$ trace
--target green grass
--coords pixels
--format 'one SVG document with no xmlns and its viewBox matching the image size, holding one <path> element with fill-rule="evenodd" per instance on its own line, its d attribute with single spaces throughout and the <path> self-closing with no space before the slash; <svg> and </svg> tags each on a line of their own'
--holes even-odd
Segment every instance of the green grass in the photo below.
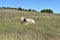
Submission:
<svg viewBox="0 0 60 40">
<path fill-rule="evenodd" d="M 5 9 L 7 10 L 3 9 L 5 10 L 0 11 L 0 40 L 60 40 L 60 16 L 56 14 L 57 15 L 45 13 L 44 15 L 44 13 L 32 12 L 23 11 L 13 10 Z M 33 18 L 34 19 L 36 23 L 35 24 L 31 24 L 25 25 L 20 23 L 20 17 L 23 16 L 24 16 L 28 18 Z"/>
</svg>

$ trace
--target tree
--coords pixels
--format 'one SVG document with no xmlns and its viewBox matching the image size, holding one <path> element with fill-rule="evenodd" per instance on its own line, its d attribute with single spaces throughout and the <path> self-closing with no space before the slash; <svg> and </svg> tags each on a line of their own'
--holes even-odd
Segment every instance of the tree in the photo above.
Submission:
<svg viewBox="0 0 60 40">
<path fill-rule="evenodd" d="M 33 9 L 32 11 L 37 12 L 37 11 Z"/>
<path fill-rule="evenodd" d="M 31 9 L 28 9 L 28 11 L 31 11 Z"/>
<path fill-rule="evenodd" d="M 18 10 L 22 10 L 22 8 L 20 7 L 18 7 Z"/>
<path fill-rule="evenodd" d="M 1 7 L 4 9 L 5 9 L 5 7 Z"/>
<path fill-rule="evenodd" d="M 39 12 L 46 13 L 52 13 L 54 12 L 50 9 L 44 9 Z"/>
<path fill-rule="evenodd" d="M 0 8 L 1 8 L 1 7 L 0 6 Z"/>
<path fill-rule="evenodd" d="M 24 11 L 24 8 L 18 7 L 18 10 Z"/>
<path fill-rule="evenodd" d="M 26 9 L 24 9 L 24 11 L 29 11 Z"/>
</svg>

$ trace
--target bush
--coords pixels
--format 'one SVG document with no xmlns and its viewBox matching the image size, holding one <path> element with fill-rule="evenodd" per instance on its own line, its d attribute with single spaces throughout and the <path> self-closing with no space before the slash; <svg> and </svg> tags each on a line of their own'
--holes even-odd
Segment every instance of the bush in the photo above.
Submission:
<svg viewBox="0 0 60 40">
<path fill-rule="evenodd" d="M 39 12 L 46 13 L 52 13 L 54 12 L 50 9 L 44 9 Z"/>
</svg>

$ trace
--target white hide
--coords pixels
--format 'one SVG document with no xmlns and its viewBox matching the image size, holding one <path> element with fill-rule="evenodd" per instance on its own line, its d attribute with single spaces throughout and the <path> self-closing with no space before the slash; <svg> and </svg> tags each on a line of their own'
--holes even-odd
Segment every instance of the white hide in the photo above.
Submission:
<svg viewBox="0 0 60 40">
<path fill-rule="evenodd" d="M 24 17 L 20 17 L 22 18 L 19 20 L 23 21 Z"/>
<path fill-rule="evenodd" d="M 24 23 L 24 17 L 21 17 L 20 19 L 21 23 Z"/>
<path fill-rule="evenodd" d="M 21 23 L 32 24 L 36 23 L 35 22 L 34 20 L 29 18 L 30 19 L 27 19 L 25 17 L 21 17 L 20 21 L 21 19 Z M 28 22 L 24 22 L 24 19 L 26 19 L 26 21 Z"/>
<path fill-rule="evenodd" d="M 32 19 L 26 19 L 27 23 L 30 23 L 34 24 L 36 22 Z"/>
</svg>

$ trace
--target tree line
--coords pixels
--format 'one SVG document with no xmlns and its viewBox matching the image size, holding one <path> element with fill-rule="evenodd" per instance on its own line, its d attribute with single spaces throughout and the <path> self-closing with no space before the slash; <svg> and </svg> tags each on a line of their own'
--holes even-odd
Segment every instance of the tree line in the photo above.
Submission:
<svg viewBox="0 0 60 40">
<path fill-rule="evenodd" d="M 32 9 L 25 9 L 21 7 L 16 8 L 8 7 L 0 7 L 0 8 L 5 9 L 14 9 L 22 11 L 31 11 L 38 12 L 36 10 Z"/>
<path fill-rule="evenodd" d="M 25 9 L 21 7 L 16 8 L 10 7 L 0 7 L 0 8 L 5 9 L 14 9 L 22 11 L 30 11 L 39 12 L 37 10 L 33 9 Z M 40 11 L 40 12 L 45 13 L 53 13 L 53 10 L 51 9 L 43 9 L 41 10 Z"/>
</svg>

